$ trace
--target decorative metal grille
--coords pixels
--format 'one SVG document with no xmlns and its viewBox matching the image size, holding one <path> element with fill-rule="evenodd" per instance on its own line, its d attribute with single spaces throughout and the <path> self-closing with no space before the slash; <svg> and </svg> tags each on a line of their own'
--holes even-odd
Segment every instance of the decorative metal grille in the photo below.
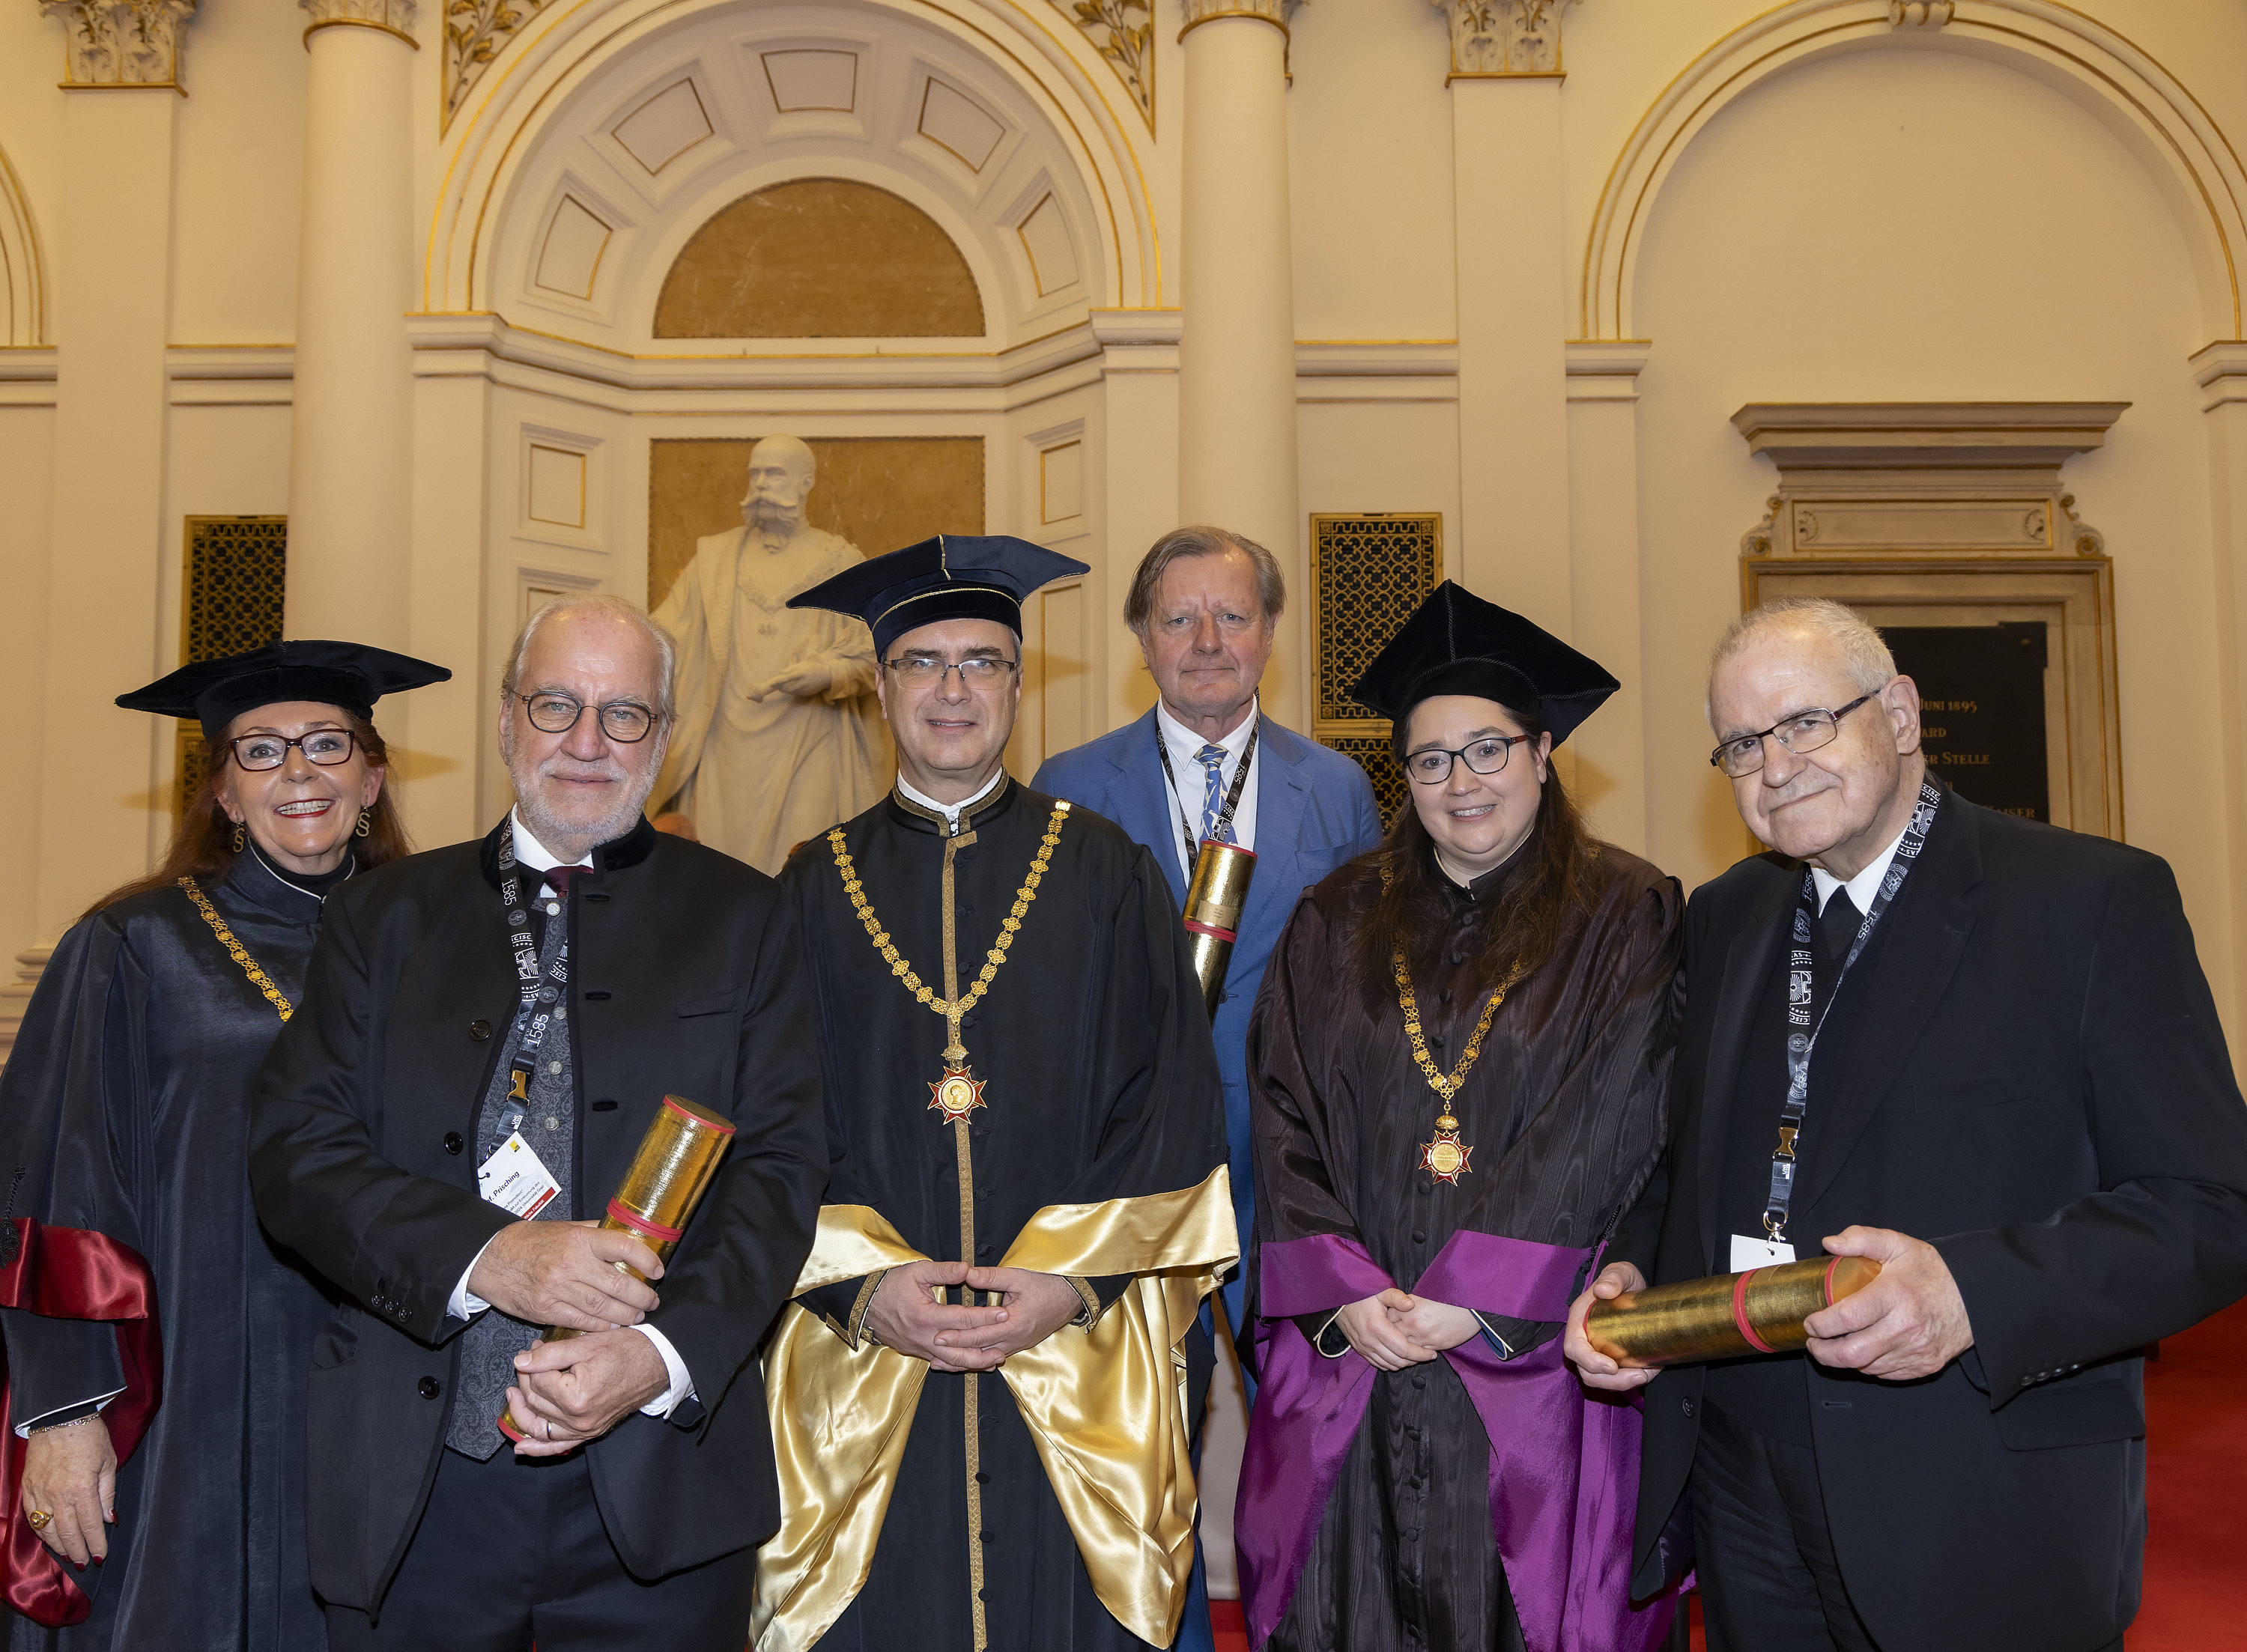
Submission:
<svg viewBox="0 0 2247 1652">
<path fill-rule="evenodd" d="M 283 635 L 287 520 L 285 516 L 187 518 L 181 664 L 188 664 L 245 652 L 278 641 Z M 178 724 L 178 788 L 174 800 L 174 815 L 183 814 L 206 774 L 206 755 L 200 726 L 184 719 Z"/>
<path fill-rule="evenodd" d="M 1315 738 L 1359 762 L 1369 775 L 1387 825 L 1405 803 L 1405 781 L 1390 750 L 1390 724 L 1356 700 L 1351 691 L 1359 677 L 1442 578 L 1441 515 L 1365 514 L 1311 517 L 1310 558 Z"/>
<path fill-rule="evenodd" d="M 1384 733 L 1376 735 L 1322 734 L 1322 743 L 1359 763 L 1370 779 L 1384 828 L 1393 823 L 1406 803 L 1408 782 L 1392 752 L 1390 734 Z"/>
</svg>

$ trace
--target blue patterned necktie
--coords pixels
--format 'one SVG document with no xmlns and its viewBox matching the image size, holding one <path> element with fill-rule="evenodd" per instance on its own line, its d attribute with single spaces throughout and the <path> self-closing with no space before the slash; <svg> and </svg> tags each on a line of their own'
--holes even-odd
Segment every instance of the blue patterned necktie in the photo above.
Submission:
<svg viewBox="0 0 2247 1652">
<path fill-rule="evenodd" d="M 1205 770 L 1205 784 L 1202 820 L 1202 837 L 1229 843 L 1237 840 L 1230 820 L 1219 823 L 1219 817 L 1222 805 L 1221 785 L 1221 769 L 1226 753 L 1220 746 L 1205 743 L 1196 754 Z"/>
</svg>

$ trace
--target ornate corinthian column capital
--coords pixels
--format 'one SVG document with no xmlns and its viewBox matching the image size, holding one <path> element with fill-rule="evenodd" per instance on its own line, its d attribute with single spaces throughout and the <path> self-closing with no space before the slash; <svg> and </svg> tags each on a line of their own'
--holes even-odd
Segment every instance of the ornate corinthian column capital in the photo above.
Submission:
<svg viewBox="0 0 2247 1652">
<path fill-rule="evenodd" d="M 1451 77 L 1554 76 L 1562 72 L 1561 14 L 1575 0 L 1431 0 L 1431 3 L 1447 13 L 1451 28 Z"/>
<path fill-rule="evenodd" d="M 1289 19 L 1306 0 L 1180 0 L 1184 22 L 1180 37 L 1202 23 L 1226 17 L 1249 17 L 1268 21 L 1286 33 Z"/>
<path fill-rule="evenodd" d="M 180 49 L 186 25 L 195 10 L 195 0 L 40 0 L 42 15 L 59 18 L 66 28 L 66 87 L 104 86 L 179 86 Z"/>
<path fill-rule="evenodd" d="M 307 41 L 313 31 L 332 26 L 351 26 L 372 28 L 397 36 L 410 46 L 420 47 L 412 32 L 416 12 L 416 0 L 297 0 L 299 6 L 311 19 L 305 31 Z"/>
</svg>

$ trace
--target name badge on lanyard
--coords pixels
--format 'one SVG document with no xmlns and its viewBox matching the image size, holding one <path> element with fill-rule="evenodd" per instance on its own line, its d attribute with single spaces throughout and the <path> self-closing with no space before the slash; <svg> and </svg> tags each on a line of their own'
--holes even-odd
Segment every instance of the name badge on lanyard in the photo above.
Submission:
<svg viewBox="0 0 2247 1652">
<path fill-rule="evenodd" d="M 553 956 L 543 969 L 521 895 L 521 883 L 511 829 L 502 837 L 499 862 L 502 877 L 500 897 L 520 988 L 520 1004 L 501 1052 L 502 1068 L 508 1075 L 499 1128 L 513 1133 L 520 1128 L 530 1101 L 529 1090 L 544 1036 L 552 1025 L 569 978 L 567 930 L 550 936 Z M 513 1205 L 483 1188 L 484 1178 L 508 1159 L 511 1149 L 519 1148 L 545 1182 L 558 1191 L 558 1185 L 520 1136 L 511 1135 L 478 1171 L 482 1196 L 522 1215 Z M 550 905 L 555 924 L 567 920 Z M 551 1193 L 536 1199 L 534 1209 L 546 1203 Z"/>
<path fill-rule="evenodd" d="M 1733 1235 L 1733 1254 L 1737 1259 L 1745 1244 L 1786 1252 L 1774 1260 L 1793 1260 L 1793 1251 L 1786 1233 L 1798 1164 L 1798 1148 L 1806 1116 L 1811 1062 L 1818 1035 L 1850 967 L 1854 966 L 1923 849 L 1940 803 L 1941 793 L 1931 782 L 1923 782 L 1913 816 L 1898 843 L 1894 857 L 1840 967 L 1823 983 L 1812 966 L 1811 939 L 1817 905 L 1813 877 L 1805 867 L 1790 941 L 1786 1055 L 1789 1084 L 1772 1158 L 1762 1241 Z"/>
</svg>

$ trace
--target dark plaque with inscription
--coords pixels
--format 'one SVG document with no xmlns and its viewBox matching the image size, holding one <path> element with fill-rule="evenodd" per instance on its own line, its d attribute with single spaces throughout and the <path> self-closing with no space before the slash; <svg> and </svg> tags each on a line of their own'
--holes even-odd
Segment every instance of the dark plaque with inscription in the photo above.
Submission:
<svg viewBox="0 0 2247 1652">
<path fill-rule="evenodd" d="M 1956 627 L 1882 627 L 1900 672 L 1915 680 L 1922 698 L 1922 744 L 1932 772 L 1976 803 L 2039 821 L 2051 820 L 2045 684 L 2048 636 L 2044 622 L 2032 621 Z"/>
</svg>

